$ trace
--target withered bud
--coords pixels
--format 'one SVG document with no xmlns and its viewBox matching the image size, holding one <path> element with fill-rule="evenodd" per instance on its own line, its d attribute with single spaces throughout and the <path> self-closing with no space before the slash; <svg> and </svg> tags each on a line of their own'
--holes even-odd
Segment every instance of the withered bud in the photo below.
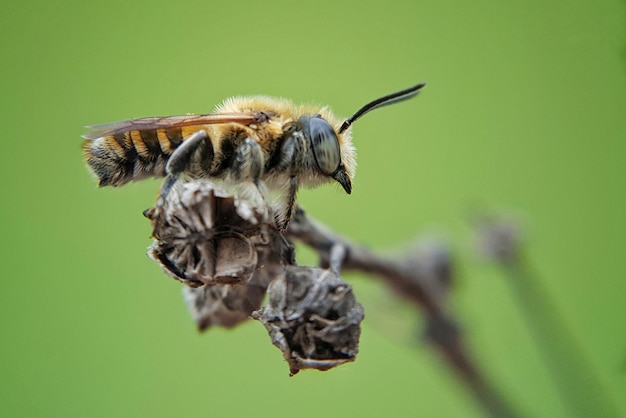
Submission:
<svg viewBox="0 0 626 418">
<path fill-rule="evenodd" d="M 268 288 L 269 298 L 268 305 L 253 313 L 253 318 L 262 322 L 268 331 L 274 345 L 281 350 L 290 367 L 290 375 L 296 374 L 302 369 L 311 369 L 326 370 L 354 360 L 357 353 L 360 334 L 360 324 L 364 316 L 362 307 L 356 300 L 350 286 L 335 272 L 313 267 L 285 266 L 282 275 L 272 281 Z"/>
<path fill-rule="evenodd" d="M 425 237 L 419 239 L 410 247 L 405 256 L 403 268 L 412 272 L 412 274 L 420 278 L 423 287 L 428 287 L 430 294 L 442 304 L 452 285 L 453 269 L 452 257 L 448 246 L 440 239 L 433 237 Z"/>
<path fill-rule="evenodd" d="M 217 326 L 232 328 L 249 319 L 251 314 L 260 307 L 266 292 L 267 286 L 250 282 L 245 285 L 231 285 L 225 284 L 207 285 L 197 288 L 183 287 L 183 296 L 191 315 L 200 331 L 204 331 L 210 327 Z"/>
<path fill-rule="evenodd" d="M 168 275 L 192 287 L 196 287 L 204 285 L 245 283 L 250 279 L 257 265 L 258 257 L 255 245 L 268 242 L 269 216 L 266 207 L 253 206 L 245 200 L 241 200 L 218 189 L 211 182 L 195 181 L 181 184 L 171 189 L 165 198 L 160 198 L 155 207 L 148 210 L 143 214 L 151 221 L 155 241 L 150 248 L 148 255 L 160 264 Z"/>
<path fill-rule="evenodd" d="M 231 328 L 249 319 L 254 311 L 260 309 L 268 286 L 272 279 L 281 275 L 284 267 L 280 256 L 282 247 L 278 244 L 284 244 L 284 240 L 277 239 L 272 240 L 273 246 L 257 246 L 260 264 L 249 281 L 244 284 L 230 285 L 226 284 L 206 285 L 198 288 L 183 287 L 183 295 L 191 315 L 200 331 L 205 331 L 211 327 L 216 326 Z"/>
<path fill-rule="evenodd" d="M 497 217 L 485 217 L 477 222 L 477 246 L 480 253 L 486 257 L 498 262 L 505 263 L 512 262 L 517 258 L 522 237 L 521 227 L 520 222 L 512 219 L 513 218 Z"/>
</svg>

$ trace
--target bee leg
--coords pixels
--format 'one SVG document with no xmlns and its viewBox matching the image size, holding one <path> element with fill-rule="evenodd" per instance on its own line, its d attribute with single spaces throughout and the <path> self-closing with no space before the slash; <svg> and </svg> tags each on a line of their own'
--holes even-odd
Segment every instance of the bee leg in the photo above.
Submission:
<svg viewBox="0 0 626 418">
<path fill-rule="evenodd" d="M 171 155 L 166 164 L 166 173 L 170 175 L 178 175 L 181 173 L 186 172 L 200 175 L 209 173 L 214 157 L 214 151 L 212 143 L 206 131 L 201 130 L 186 138 L 183 142 Z"/>
<path fill-rule="evenodd" d="M 278 229 L 283 233 L 287 228 L 291 219 L 293 211 L 295 204 L 295 200 L 298 187 L 298 182 L 296 176 L 292 175 L 289 180 L 289 188 L 287 198 L 286 206 L 286 210 L 283 218 L 278 221 Z"/>
<path fill-rule="evenodd" d="M 241 145 L 237 148 L 234 159 L 233 166 L 233 172 L 241 179 L 249 179 L 256 183 L 261 176 L 263 172 L 264 159 L 263 152 L 259 144 L 251 138 L 246 137 Z"/>
<path fill-rule="evenodd" d="M 171 155 L 166 164 L 166 172 L 167 176 L 160 191 L 160 199 L 165 199 L 179 178 L 181 173 L 194 173 L 198 176 L 209 172 L 214 156 L 213 146 L 208 135 L 203 129 L 186 138 L 183 142 Z"/>
<path fill-rule="evenodd" d="M 280 161 L 278 165 L 278 170 L 290 173 L 287 194 L 285 201 L 281 202 L 282 206 L 280 211 L 276 216 L 276 221 L 277 227 L 282 233 L 286 230 L 290 222 L 295 204 L 296 195 L 298 187 L 298 180 L 295 174 L 297 165 L 297 156 L 303 154 L 306 148 L 306 144 L 303 137 L 294 135 L 289 135 L 284 142 L 280 151 Z"/>
<path fill-rule="evenodd" d="M 160 201 L 164 201 L 165 200 L 172 189 L 174 185 L 178 180 L 179 176 L 178 174 L 171 174 L 167 175 L 165 180 L 161 188 L 159 195 L 159 199 Z"/>
<path fill-rule="evenodd" d="M 233 172 L 239 180 L 247 180 L 252 181 L 256 189 L 257 195 L 261 200 L 265 208 L 270 208 L 269 199 L 269 193 L 264 183 L 261 179 L 264 171 L 265 158 L 262 150 L 259 144 L 252 139 L 247 137 L 237 149 L 235 155 L 232 168 Z"/>
</svg>

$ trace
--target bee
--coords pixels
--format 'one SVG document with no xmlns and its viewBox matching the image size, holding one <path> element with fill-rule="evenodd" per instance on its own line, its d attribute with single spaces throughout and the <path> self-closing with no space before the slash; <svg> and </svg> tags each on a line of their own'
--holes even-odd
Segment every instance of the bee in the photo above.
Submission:
<svg viewBox="0 0 626 418">
<path fill-rule="evenodd" d="M 338 119 L 327 106 L 297 105 L 287 99 L 262 96 L 232 97 L 219 104 L 214 113 L 132 119 L 108 124 L 88 126 L 89 132 L 84 135 L 83 151 L 86 162 L 98 178 L 100 186 L 118 186 L 148 177 L 167 177 L 161 192 L 162 197 L 178 182 L 206 178 L 227 186 L 254 185 L 264 199 L 270 191 L 275 193 L 275 210 L 278 229 L 285 230 L 291 216 L 299 186 L 314 187 L 334 180 L 340 184 L 347 194 L 351 194 L 356 165 L 356 153 L 351 136 L 351 125 L 370 110 L 415 97 L 426 84 L 421 83 L 409 88 L 381 97 L 366 104 L 346 120 Z"/>
</svg>

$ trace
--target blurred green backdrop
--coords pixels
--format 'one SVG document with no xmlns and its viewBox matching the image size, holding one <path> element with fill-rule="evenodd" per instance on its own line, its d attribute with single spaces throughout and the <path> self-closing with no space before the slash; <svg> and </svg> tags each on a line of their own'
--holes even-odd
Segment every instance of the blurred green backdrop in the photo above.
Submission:
<svg viewBox="0 0 626 418">
<path fill-rule="evenodd" d="M 624 190 L 626 114 L 626 4 L 618 1 L 439 2 L 434 0 L 367 2 L 317 1 L 313 3 L 276 2 L 122 1 L 5 2 L 0 20 L 1 112 L 4 151 L 0 154 L 3 185 L 0 300 L 3 340 L 0 355 L 0 416 L 92 417 L 309 416 L 371 416 L 478 417 L 483 413 L 432 352 L 393 329 L 396 309 L 399 323 L 408 321 L 405 310 L 393 308 L 386 290 L 368 277 L 348 276 L 367 311 L 358 361 L 326 373 L 306 372 L 288 379 L 287 366 L 259 323 L 249 323 L 232 331 L 196 332 L 180 296 L 180 287 L 144 256 L 151 228 L 140 212 L 152 205 L 159 182 L 147 181 L 118 189 L 99 189 L 81 161 L 80 140 L 84 125 L 136 117 L 210 111 L 221 99 L 234 95 L 265 94 L 331 105 L 338 114 L 348 115 L 371 98 L 423 81 L 430 83 L 418 99 L 370 114 L 354 127 L 360 165 L 351 197 L 334 186 L 300 192 L 300 201 L 311 214 L 358 241 L 379 249 L 399 246 L 422 232 L 441 234 L 450 242 L 461 264 L 452 303 L 464 326 L 472 352 L 488 376 L 522 414 L 538 417 L 563 417 L 567 415 L 507 286 L 497 271 L 473 258 L 467 213 L 478 204 L 521 213 L 531 231 L 528 254 L 554 304 L 599 377 L 604 391 L 622 413 L 626 413 L 626 363 L 624 237 L 626 231 Z M 312 255 L 304 253 L 301 262 L 314 263 Z"/>
</svg>

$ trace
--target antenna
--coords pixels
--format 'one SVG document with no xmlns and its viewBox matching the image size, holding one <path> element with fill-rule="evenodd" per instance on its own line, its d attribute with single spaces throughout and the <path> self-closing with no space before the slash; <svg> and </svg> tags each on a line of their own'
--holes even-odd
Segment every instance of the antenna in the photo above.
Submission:
<svg viewBox="0 0 626 418">
<path fill-rule="evenodd" d="M 339 134 L 343 132 L 357 120 L 362 116 L 372 110 L 381 107 L 409 99 L 415 97 L 426 84 L 423 82 L 416 85 L 400 91 L 392 93 L 372 101 L 362 107 L 352 116 L 343 123 L 339 130 Z"/>
</svg>

